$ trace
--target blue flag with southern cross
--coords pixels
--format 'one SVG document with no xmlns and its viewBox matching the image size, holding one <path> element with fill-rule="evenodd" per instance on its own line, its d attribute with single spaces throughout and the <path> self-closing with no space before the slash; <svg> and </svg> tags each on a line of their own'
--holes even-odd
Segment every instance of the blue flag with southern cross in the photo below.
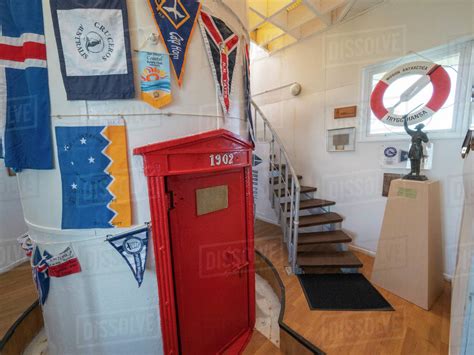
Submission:
<svg viewBox="0 0 474 355">
<path fill-rule="evenodd" d="M 60 169 L 61 170 L 63 207 L 62 216 L 62 229 L 76 229 L 126 227 L 131 226 L 131 209 L 129 173 L 125 127 L 121 121 L 105 125 L 75 126 L 56 127 L 56 136 Z"/>
</svg>

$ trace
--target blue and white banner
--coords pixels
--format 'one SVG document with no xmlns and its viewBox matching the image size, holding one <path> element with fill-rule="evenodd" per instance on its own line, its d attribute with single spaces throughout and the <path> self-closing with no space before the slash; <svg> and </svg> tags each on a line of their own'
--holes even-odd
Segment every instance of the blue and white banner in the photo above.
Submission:
<svg viewBox="0 0 474 355">
<path fill-rule="evenodd" d="M 50 0 L 51 8 L 62 73 L 67 94 L 68 100 L 95 100 L 130 99 L 135 97 L 129 35 L 127 9 L 125 0 Z"/>
<path fill-rule="evenodd" d="M 148 251 L 149 230 L 149 226 L 119 235 L 107 238 L 107 240 L 120 254 L 125 260 L 132 271 L 139 287 L 140 287 L 143 281 Z"/>
<path fill-rule="evenodd" d="M 46 58 L 46 48 L 44 34 L 42 6 L 42 0 L 0 0 L 0 137 L 3 141 L 3 151 L 0 155 L 4 157 L 6 166 L 18 171 L 25 169 L 53 169 L 53 156 L 48 77 Z"/>
</svg>

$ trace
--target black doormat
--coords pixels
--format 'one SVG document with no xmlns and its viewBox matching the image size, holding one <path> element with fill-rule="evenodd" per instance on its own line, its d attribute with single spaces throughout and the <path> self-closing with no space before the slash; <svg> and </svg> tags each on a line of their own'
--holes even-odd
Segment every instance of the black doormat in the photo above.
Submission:
<svg viewBox="0 0 474 355">
<path fill-rule="evenodd" d="M 393 308 L 362 274 L 340 273 L 338 274 L 315 274 L 299 275 L 298 277 L 311 310 L 346 311 L 393 311 Z"/>
</svg>

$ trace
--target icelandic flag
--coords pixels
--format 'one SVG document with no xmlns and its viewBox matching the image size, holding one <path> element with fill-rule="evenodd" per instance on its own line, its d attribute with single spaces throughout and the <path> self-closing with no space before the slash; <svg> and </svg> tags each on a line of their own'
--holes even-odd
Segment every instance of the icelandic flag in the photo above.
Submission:
<svg viewBox="0 0 474 355">
<path fill-rule="evenodd" d="M 31 261 L 32 265 L 32 269 L 33 277 L 39 296 L 40 304 L 44 305 L 47 299 L 49 291 L 50 285 L 50 278 L 48 272 L 48 265 L 46 260 L 51 256 L 45 251 L 42 258 L 41 253 L 38 247 L 36 247 L 33 253 L 33 257 Z"/>
<path fill-rule="evenodd" d="M 3 141 L 3 154 L 6 166 L 18 171 L 25 169 L 53 169 L 53 154 L 47 65 L 43 21 L 42 0 L 0 0 L 0 137 Z"/>
<path fill-rule="evenodd" d="M 167 49 L 171 59 L 176 77 L 177 77 L 179 86 L 182 86 L 188 47 L 191 38 L 195 28 L 199 13 L 201 9 L 201 3 L 197 0 L 148 0 L 152 12 L 156 22 L 164 44 Z"/>
<path fill-rule="evenodd" d="M 105 123 L 98 121 L 97 125 L 83 126 L 66 126 L 56 127 L 56 137 L 62 184 L 62 229 L 79 229 L 125 227 L 131 226 L 131 206 L 129 173 L 126 132 L 123 120 L 109 120 Z"/>
<path fill-rule="evenodd" d="M 210 63 L 224 111 L 228 113 L 230 109 L 230 98 L 232 90 L 232 83 L 234 71 L 236 64 L 239 41 L 239 37 L 221 20 L 201 10 L 201 17 L 200 24 L 204 41 L 208 54 Z"/>
<path fill-rule="evenodd" d="M 108 238 L 107 240 L 121 255 L 125 260 L 131 269 L 138 284 L 139 288 L 143 281 L 144 274 L 146 263 L 148 250 L 149 230 L 149 226 L 134 231 Z"/>
<path fill-rule="evenodd" d="M 54 29 L 59 53 L 60 65 L 68 100 L 96 100 L 129 99 L 135 98 L 135 94 L 130 46 L 127 8 L 125 0 L 50 0 Z"/>
</svg>

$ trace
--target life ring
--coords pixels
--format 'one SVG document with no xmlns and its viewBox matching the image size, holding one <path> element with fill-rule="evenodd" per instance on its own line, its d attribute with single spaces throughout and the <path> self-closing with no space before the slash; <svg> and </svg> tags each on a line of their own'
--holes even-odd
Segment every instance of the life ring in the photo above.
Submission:
<svg viewBox="0 0 474 355">
<path fill-rule="evenodd" d="M 448 73 L 442 66 L 435 63 L 423 61 L 418 61 L 405 64 L 398 67 L 387 73 L 378 83 L 372 93 L 370 102 L 372 111 L 379 120 L 389 125 L 396 126 L 403 126 L 404 122 L 403 116 L 392 113 L 386 108 L 383 102 L 384 95 L 389 86 L 402 77 L 410 75 L 426 75 L 429 79 L 433 87 L 433 95 L 427 104 L 423 107 L 411 113 L 408 117 L 408 121 L 410 125 L 422 122 L 434 115 L 437 111 L 441 109 L 448 99 L 451 89 L 451 81 Z"/>
</svg>

